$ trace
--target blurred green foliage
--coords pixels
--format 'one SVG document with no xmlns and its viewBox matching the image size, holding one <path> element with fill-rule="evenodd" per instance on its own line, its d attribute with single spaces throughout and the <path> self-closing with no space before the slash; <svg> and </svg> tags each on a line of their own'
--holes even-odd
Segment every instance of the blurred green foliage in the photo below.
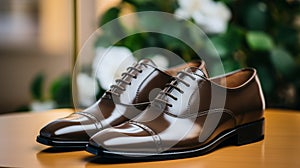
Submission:
<svg viewBox="0 0 300 168">
<path fill-rule="evenodd" d="M 72 107 L 72 90 L 71 86 L 72 82 L 70 75 L 64 75 L 60 77 L 53 82 L 50 89 L 51 99 L 55 101 L 56 105 L 57 109 L 58 108 Z"/>
<path fill-rule="evenodd" d="M 300 72 L 300 44 L 299 40 L 300 32 L 300 2 L 295 0 L 276 0 L 272 1 L 264 0 L 254 0 L 250 1 L 240 0 L 218 0 L 223 2 L 230 8 L 232 15 L 227 31 L 221 34 L 216 34 L 208 35 L 211 41 L 217 50 L 223 62 L 225 71 L 227 72 L 244 67 L 253 67 L 257 69 L 261 80 L 268 107 L 283 107 L 287 108 L 300 109 L 300 76 L 298 75 Z M 186 61 L 197 58 L 196 54 L 189 47 L 178 40 L 166 35 L 151 33 L 140 33 L 125 38 L 114 45 L 124 46 L 133 51 L 147 47 L 156 46 L 170 50 L 183 58 Z M 129 6 L 134 12 L 145 11 L 159 11 L 173 13 L 178 7 L 177 0 L 123 0 L 119 5 L 108 10 L 100 19 L 99 27 L 120 16 L 123 9 Z M 104 30 L 104 35 L 99 38 L 95 45 L 98 46 L 109 46 L 113 44 L 114 37 L 124 34 L 128 29 L 118 22 L 113 26 L 119 34 L 110 34 L 111 30 Z M 193 33 L 188 24 L 183 28 L 175 23 L 167 23 L 174 24 L 174 29 L 168 31 L 193 38 L 195 46 L 202 42 L 197 40 L 198 38 L 193 35 Z M 144 18 L 139 24 L 147 24 L 154 27 L 160 24 L 165 24 L 158 18 Z M 212 72 L 217 67 L 210 67 Z"/>
<path fill-rule="evenodd" d="M 44 79 L 44 75 L 41 73 L 39 73 L 33 80 L 30 86 L 31 96 L 32 94 L 33 99 L 38 100 L 43 100 L 43 91 Z"/>
<path fill-rule="evenodd" d="M 49 100 L 51 100 L 55 102 L 55 108 L 68 108 L 72 107 L 72 83 L 71 78 L 69 74 L 65 74 L 56 79 L 50 84 L 50 88 L 49 91 L 50 97 L 47 97 L 44 93 L 45 85 L 45 81 L 46 77 L 43 73 L 39 73 L 33 80 L 30 87 L 31 89 L 31 93 L 33 100 L 43 102 Z M 29 109 L 28 106 L 27 108 L 23 108 L 25 109 Z"/>
</svg>

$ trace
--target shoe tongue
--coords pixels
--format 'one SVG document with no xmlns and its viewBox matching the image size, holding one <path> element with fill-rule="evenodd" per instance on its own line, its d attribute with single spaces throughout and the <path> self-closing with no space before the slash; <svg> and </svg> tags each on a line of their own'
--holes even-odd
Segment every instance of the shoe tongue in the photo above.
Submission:
<svg viewBox="0 0 300 168">
<path fill-rule="evenodd" d="M 203 72 L 203 71 L 196 67 L 189 67 L 184 70 L 184 71 L 198 76 L 201 77 L 206 77 L 206 76 Z"/>
<path fill-rule="evenodd" d="M 154 67 L 158 67 L 157 66 L 152 60 L 145 58 L 146 59 L 141 59 L 138 63 L 140 64 L 141 63 L 149 65 Z"/>
</svg>

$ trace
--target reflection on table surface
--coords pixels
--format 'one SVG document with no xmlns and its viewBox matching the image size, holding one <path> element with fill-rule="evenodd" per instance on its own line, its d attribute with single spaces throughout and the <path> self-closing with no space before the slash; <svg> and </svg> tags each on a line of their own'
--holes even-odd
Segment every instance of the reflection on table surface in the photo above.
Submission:
<svg viewBox="0 0 300 168">
<path fill-rule="evenodd" d="M 21 167 L 112 167 L 132 167 L 130 168 L 141 167 L 145 168 L 157 166 L 162 167 L 185 167 L 193 168 L 206 167 L 296 167 L 300 167 L 300 159 L 298 159 L 300 154 L 300 112 L 282 110 L 268 109 L 265 114 L 266 120 L 265 139 L 262 141 L 242 146 L 224 146 L 206 155 L 191 158 L 163 161 L 139 162 L 121 160 L 105 159 L 100 157 L 96 157 L 87 152 L 76 149 L 58 149 L 49 147 L 36 143 L 35 139 L 41 127 L 51 121 L 57 118 L 64 117 L 73 111 L 66 109 L 37 113 L 26 113 L 0 116 L 0 130 L 1 134 L 0 143 L 0 166 Z"/>
</svg>

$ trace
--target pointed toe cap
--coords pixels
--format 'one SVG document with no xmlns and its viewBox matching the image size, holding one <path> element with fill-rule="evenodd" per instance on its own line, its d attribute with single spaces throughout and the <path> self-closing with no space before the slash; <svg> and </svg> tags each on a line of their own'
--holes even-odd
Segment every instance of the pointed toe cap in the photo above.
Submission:
<svg viewBox="0 0 300 168">
<path fill-rule="evenodd" d="M 121 125 L 117 127 L 108 128 L 97 133 L 93 136 L 92 137 L 89 142 L 92 146 L 104 149 L 105 150 L 116 152 L 157 152 L 157 144 L 154 139 L 152 135 L 151 135 L 146 131 L 142 128 L 136 125 L 135 125 L 127 123 Z"/>
<path fill-rule="evenodd" d="M 92 121 L 90 121 L 87 117 L 83 116 L 80 116 L 76 114 L 73 114 L 65 118 L 59 119 L 49 123 L 40 130 L 40 136 L 50 139 L 61 140 L 69 141 L 68 140 L 72 141 L 76 140 L 81 141 L 83 140 L 86 141 L 95 133 L 99 130 Z"/>
</svg>

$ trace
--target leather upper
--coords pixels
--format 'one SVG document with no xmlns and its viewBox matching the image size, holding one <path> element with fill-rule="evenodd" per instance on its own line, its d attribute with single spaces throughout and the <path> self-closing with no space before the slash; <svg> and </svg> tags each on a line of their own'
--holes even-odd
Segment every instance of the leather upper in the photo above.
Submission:
<svg viewBox="0 0 300 168">
<path fill-rule="evenodd" d="M 263 111 L 265 107 L 264 99 L 259 81 L 255 69 L 247 68 L 217 77 L 208 79 L 200 69 L 196 68 L 189 68 L 182 72 L 178 73 L 177 78 L 170 83 L 139 116 L 127 122 L 117 126 L 100 131 L 91 138 L 90 144 L 110 151 L 121 152 L 158 153 L 166 151 L 171 151 L 190 150 L 203 147 L 223 132 L 244 124 L 259 120 L 263 118 Z"/>
<path fill-rule="evenodd" d="M 40 134 L 41 136 L 57 140 L 74 141 L 88 141 L 91 136 L 100 130 L 109 127 L 118 125 L 136 116 L 149 105 L 149 103 L 161 89 L 163 89 L 166 83 L 170 82 L 172 77 L 172 72 L 176 69 L 170 69 L 166 71 L 160 70 L 150 59 L 142 59 L 140 62 L 133 66 L 128 68 L 128 71 L 123 74 L 121 79 L 117 80 L 115 85 L 112 85 L 111 89 L 106 92 L 103 97 L 90 107 L 82 111 L 74 113 L 64 118 L 53 121 L 40 130 Z M 203 62 L 196 61 L 192 63 L 205 71 L 206 71 Z M 189 65 L 190 64 L 185 64 L 181 69 Z"/>
</svg>

